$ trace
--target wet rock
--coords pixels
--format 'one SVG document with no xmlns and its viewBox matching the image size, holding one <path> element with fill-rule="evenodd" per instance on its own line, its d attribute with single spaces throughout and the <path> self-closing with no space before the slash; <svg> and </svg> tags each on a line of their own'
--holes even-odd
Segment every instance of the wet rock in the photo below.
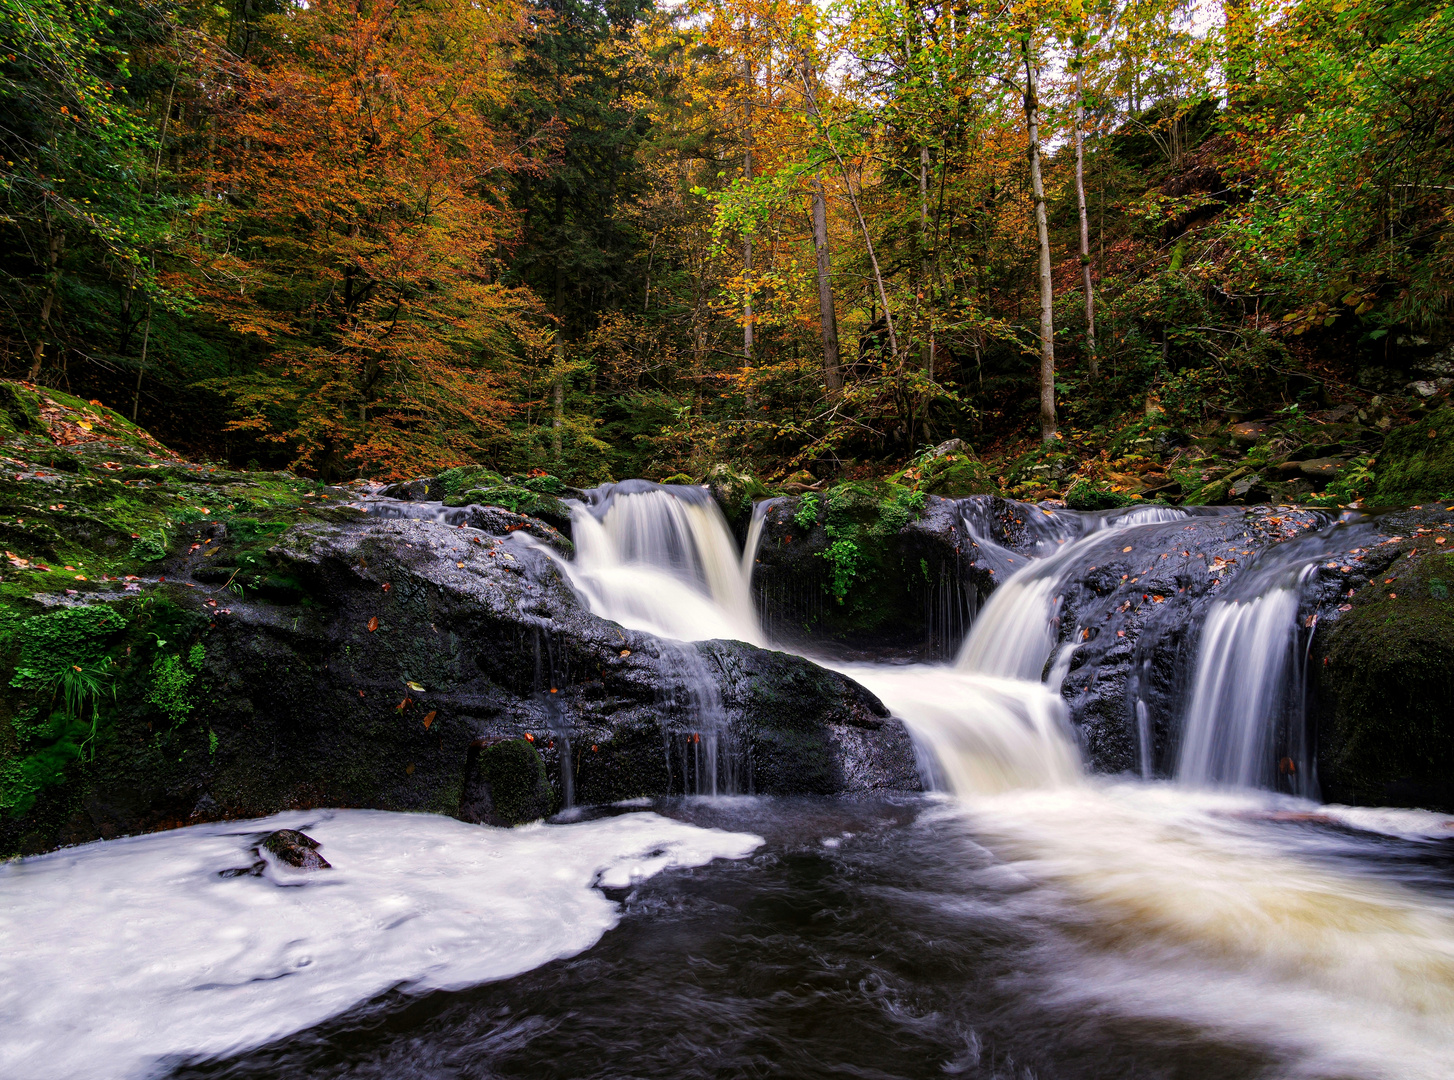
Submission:
<svg viewBox="0 0 1454 1080">
<path fill-rule="evenodd" d="M 319 843 L 302 832 L 284 829 L 271 832 L 260 842 L 259 847 L 290 866 L 307 871 L 331 868 L 331 864 L 318 853 Z"/>
<path fill-rule="evenodd" d="M 463 789 L 458 816 L 467 821 L 498 826 L 513 826 L 540 819 L 552 813 L 554 795 L 548 781 L 544 763 L 533 742 L 522 738 L 484 737 L 471 742 L 466 762 Z"/>
<path fill-rule="evenodd" d="M 751 515 L 753 500 L 768 494 L 765 486 L 754 477 L 727 464 L 718 464 L 708 471 L 706 482 L 709 490 L 730 525 L 741 533 L 741 527 Z"/>
<path fill-rule="evenodd" d="M 881 650 L 899 655 L 948 656 L 957 647 L 981 594 L 994 586 L 994 570 L 978 561 L 979 551 L 961 518 L 959 501 L 888 488 L 844 485 L 820 495 L 773 499 L 767 506 L 753 573 L 753 589 L 766 630 L 773 639 L 796 645 L 832 648 L 850 656 Z M 1005 507 L 1021 505 L 998 500 Z"/>
<path fill-rule="evenodd" d="M 1454 515 L 1440 509 L 1387 516 L 1378 526 L 1389 535 L 1377 545 L 1386 565 L 1370 583 L 1330 611 L 1313 643 L 1312 668 L 1316 684 L 1315 715 L 1318 730 L 1319 772 L 1325 797 L 1332 801 L 1379 805 L 1419 806 L 1454 812 L 1454 560 L 1445 550 L 1454 544 Z"/>
<path fill-rule="evenodd" d="M 1243 477 L 1232 484 L 1228 491 L 1229 497 L 1238 502 L 1246 503 L 1259 501 L 1267 496 L 1267 490 L 1259 474 L 1255 473 Z"/>
<path fill-rule="evenodd" d="M 204 791 L 210 796 L 209 817 L 256 817 L 295 807 L 348 806 L 522 819 L 540 811 L 539 790 L 500 809 L 499 778 L 466 769 L 476 740 L 532 741 L 546 772 L 552 808 L 569 802 L 695 792 L 699 771 L 686 740 L 702 731 L 688 687 L 700 675 L 729 739 L 751 755 L 743 770 L 782 794 L 901 786 L 908 781 L 897 755 L 908 742 L 902 724 L 876 715 L 863 689 L 800 658 L 734 644 L 731 664 L 708 659 L 718 654 L 632 631 L 591 614 L 528 529 L 492 533 L 435 520 L 375 518 L 294 526 L 269 550 L 272 572 L 293 584 L 288 600 L 214 595 L 173 581 L 155 587 L 166 603 L 165 634 L 185 640 L 191 626 L 206 632 L 205 661 L 188 688 L 196 706 L 170 738 L 171 753 L 153 754 L 148 706 L 138 698 L 109 723 L 128 736 L 60 788 L 56 797 L 85 811 L 5 823 L 12 837 L 41 829 L 50 846 L 185 822 Z M 515 524 L 508 512 L 495 510 L 477 520 Z M 488 812 L 481 809 L 480 779 L 491 785 Z"/>
</svg>

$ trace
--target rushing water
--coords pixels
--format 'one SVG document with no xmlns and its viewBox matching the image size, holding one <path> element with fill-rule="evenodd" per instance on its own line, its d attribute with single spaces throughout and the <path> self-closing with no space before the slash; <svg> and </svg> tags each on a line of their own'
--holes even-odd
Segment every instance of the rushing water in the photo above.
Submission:
<svg viewBox="0 0 1454 1080">
<path fill-rule="evenodd" d="M 1331 807 L 1271 790 L 1265 763 L 1279 751 L 1307 773 L 1293 701 L 1308 628 L 1298 609 L 1298 577 L 1321 550 L 1317 537 L 1268 553 L 1212 606 L 1202 631 L 1174 784 L 1087 775 L 1058 689 L 1071 657 L 1058 626 L 1065 583 L 1097 549 L 1180 511 L 1100 515 L 1046 514 L 1032 526 L 1033 556 L 989 547 L 968 506 L 964 522 L 1003 578 L 952 665 L 841 665 L 909 726 L 936 794 L 860 801 L 734 798 L 734 753 L 713 684 L 691 641 L 720 636 L 765 643 L 750 600 L 751 544 L 742 554 L 703 491 L 632 483 L 594 491 L 573 513 L 577 558 L 562 567 L 596 612 L 662 637 L 674 707 L 694 710 L 708 734 L 697 769 L 708 797 L 589 809 L 571 823 L 495 831 L 432 817 L 331 810 L 90 845 L 0 867 L 0 1073 L 8 1078 L 255 1077 L 967 1077 L 983 1080 L 1447 1079 L 1454 1059 L 1454 819 L 1422 812 Z M 336 870 L 304 878 L 274 866 L 261 878 L 217 875 L 246 859 L 258 833 L 282 825 L 308 828 Z"/>
</svg>

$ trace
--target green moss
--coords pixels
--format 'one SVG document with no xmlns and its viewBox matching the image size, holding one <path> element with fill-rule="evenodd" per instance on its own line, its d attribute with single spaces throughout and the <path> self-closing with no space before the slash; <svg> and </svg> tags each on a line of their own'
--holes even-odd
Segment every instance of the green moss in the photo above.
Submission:
<svg viewBox="0 0 1454 1080">
<path fill-rule="evenodd" d="M 526 739 L 506 739 L 481 749 L 478 764 L 482 778 L 489 784 L 494 815 L 512 825 L 538 820 L 549 810 L 548 786 L 543 759 Z"/>
<path fill-rule="evenodd" d="M 1376 461 L 1377 480 L 1373 490 L 1372 502 L 1388 506 L 1420 503 L 1426 501 L 1454 499 L 1454 408 L 1446 407 L 1417 423 L 1395 430 L 1389 434 Z"/>
<path fill-rule="evenodd" d="M 1113 509 L 1129 505 L 1135 500 L 1124 494 L 1095 486 L 1086 479 L 1082 478 L 1076 480 L 1066 492 L 1065 501 L 1069 508 L 1082 511 L 1093 511 Z"/>
<path fill-rule="evenodd" d="M 1454 804 L 1454 601 L 1450 601 L 1450 586 L 1454 581 L 1454 557 L 1426 554 L 1402 560 L 1384 575 L 1395 581 L 1368 587 L 1334 625 L 1325 648 L 1325 663 L 1318 667 L 1322 691 L 1334 703 L 1331 728 L 1323 733 L 1325 781 L 1336 798 L 1378 803 Z"/>
<path fill-rule="evenodd" d="M 185 667 L 181 657 L 176 655 L 159 655 L 154 660 L 151 669 L 151 685 L 146 700 L 161 710 L 173 728 L 184 723 L 194 708 L 190 688 L 195 676 Z"/>
<path fill-rule="evenodd" d="M 65 671 L 73 667 L 93 665 L 99 661 L 109 639 L 127 628 L 127 619 L 113 607 L 98 605 L 57 610 L 27 618 L 21 623 L 16 639 L 19 649 L 19 659 L 9 686 L 24 690 L 40 690 L 54 687 Z"/>
</svg>

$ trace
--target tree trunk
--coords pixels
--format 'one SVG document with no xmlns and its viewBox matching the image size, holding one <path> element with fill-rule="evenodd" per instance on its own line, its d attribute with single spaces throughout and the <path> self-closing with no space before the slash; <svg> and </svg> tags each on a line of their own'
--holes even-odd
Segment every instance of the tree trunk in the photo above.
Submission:
<svg viewBox="0 0 1454 1080">
<path fill-rule="evenodd" d="M 928 232 L 928 182 L 930 155 L 927 146 L 921 146 L 919 154 L 919 176 L 920 219 L 919 226 L 920 266 L 918 296 L 921 309 L 928 312 L 928 318 L 932 322 L 932 312 L 928 303 L 931 292 L 930 259 L 930 246 Z M 932 381 L 934 377 L 934 357 L 935 345 L 932 328 L 925 333 L 922 355 L 926 375 Z"/>
<path fill-rule="evenodd" d="M 38 379 L 44 358 L 45 339 L 49 328 L 56 295 L 59 276 L 58 266 L 64 247 L 65 235 L 63 231 L 51 231 L 48 244 L 47 288 L 41 307 L 32 355 L 32 362 L 27 377 L 27 381 L 34 382 Z"/>
<path fill-rule="evenodd" d="M 1086 343 L 1091 377 L 1098 377 L 1098 362 L 1095 331 L 1094 296 L 1090 253 L 1088 216 L 1084 172 L 1083 130 L 1084 126 L 1084 82 L 1083 57 L 1077 49 L 1077 99 L 1075 124 L 1076 180 L 1080 234 L 1080 251 L 1083 274 L 1086 328 Z"/>
<path fill-rule="evenodd" d="M 881 272 L 869 231 L 854 188 L 849 168 L 834 144 L 831 133 L 822 127 L 822 117 L 815 94 L 813 73 L 809 64 L 800 65 L 799 72 L 810 113 L 818 123 L 828 147 L 834 158 L 861 231 L 864 237 L 878 295 L 883 305 L 890 348 L 891 358 L 896 358 L 898 353 L 896 336 Z"/>
<path fill-rule="evenodd" d="M 144 374 L 149 342 L 149 336 L 152 314 L 152 302 L 148 301 L 140 360 L 134 398 L 132 421 L 136 424 L 139 411 L 139 398 Z"/>
<path fill-rule="evenodd" d="M 1027 34 L 1021 45 L 1026 75 L 1024 104 L 1028 131 L 1028 152 L 1039 252 L 1041 365 L 1040 372 L 1040 413 L 1042 441 L 1049 443 L 1057 438 L 1057 426 L 1054 381 L 1055 372 L 1053 333 L 1053 285 L 1047 217 L 1039 148 L 1038 92 L 1036 78 L 1036 59 L 1032 54 L 1030 39 Z"/>
<path fill-rule="evenodd" d="M 746 361 L 750 362 L 753 356 L 754 336 L 751 275 L 753 256 L 753 237 L 750 231 L 743 236 L 744 280 L 745 284 L 744 305 L 743 353 Z M 744 54 L 744 68 L 743 75 L 747 96 L 744 108 L 744 156 L 743 173 L 745 181 L 751 181 L 754 173 L 753 148 L 753 113 L 754 73 L 750 58 Z"/>
<path fill-rule="evenodd" d="M 816 257 L 818 294 L 823 341 L 823 365 L 825 385 L 830 395 L 836 395 L 843 386 L 835 308 L 831 279 L 831 254 L 827 232 L 826 202 L 820 176 L 814 175 L 811 216 Z"/>
</svg>

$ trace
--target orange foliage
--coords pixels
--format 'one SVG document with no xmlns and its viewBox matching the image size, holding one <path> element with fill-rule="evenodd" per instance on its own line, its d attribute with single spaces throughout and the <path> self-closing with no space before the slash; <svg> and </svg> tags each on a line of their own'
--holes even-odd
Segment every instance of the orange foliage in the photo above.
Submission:
<svg viewBox="0 0 1454 1080">
<path fill-rule="evenodd" d="M 500 262 L 518 225 L 503 193 L 512 173 L 532 167 L 524 151 L 496 123 L 511 90 L 510 59 L 523 26 L 517 7 L 459 0 L 317 0 L 272 18 L 265 48 L 250 70 L 227 148 L 218 148 L 228 196 L 214 212 L 232 240 L 208 268 L 207 308 L 266 352 L 259 372 L 217 382 L 238 406 L 233 427 L 294 448 L 296 464 L 333 476 L 359 470 L 394 478 L 486 458 L 506 438 L 506 383 L 518 358 L 543 347 L 540 306 L 528 291 L 499 284 Z"/>
</svg>

